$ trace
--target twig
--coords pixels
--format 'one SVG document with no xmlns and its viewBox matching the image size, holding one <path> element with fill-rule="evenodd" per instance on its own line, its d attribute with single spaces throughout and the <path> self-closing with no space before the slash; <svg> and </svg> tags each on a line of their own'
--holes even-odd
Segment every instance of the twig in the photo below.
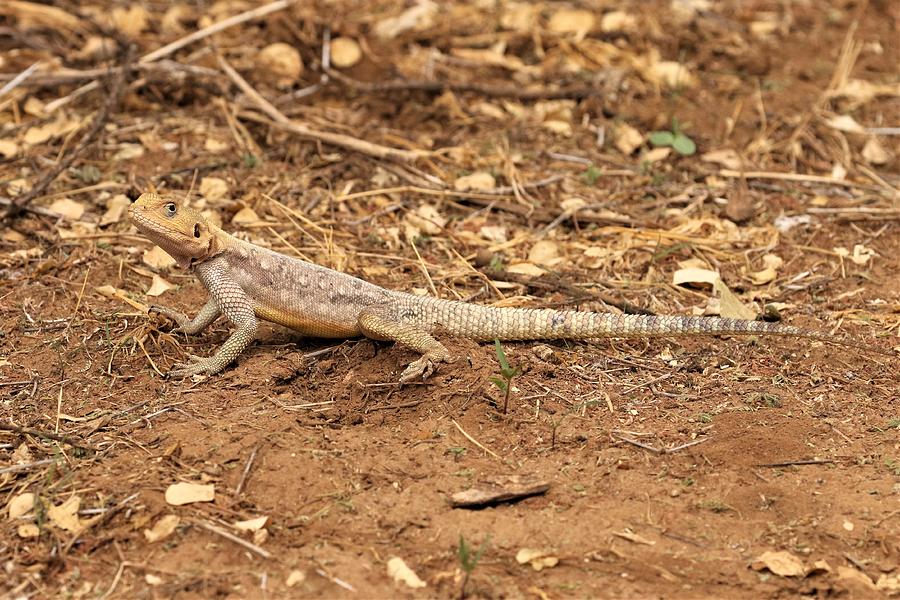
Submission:
<svg viewBox="0 0 900 600">
<path fill-rule="evenodd" d="M 0 468 L 0 474 L 20 472 L 47 465 L 57 462 L 57 459 L 43 459 L 37 461 L 14 465 L 7 467 Z"/>
<path fill-rule="evenodd" d="M 229 532 L 218 527 L 207 521 L 195 520 L 194 523 L 207 530 L 233 542 L 266 559 L 272 559 L 272 554 L 259 546 L 243 539 Z"/>
<path fill-rule="evenodd" d="M 95 527 L 102 526 L 109 522 L 114 516 L 124 508 L 133 500 L 140 495 L 140 491 L 130 495 L 107 510 L 97 520 L 89 522 L 89 525 L 77 533 L 66 545 L 64 549 L 64 554 L 68 552 L 80 538 L 87 531 Z"/>
<path fill-rule="evenodd" d="M 242 492 L 247 479 L 261 444 L 257 444 L 253 449 L 250 456 L 247 461 L 238 484 L 235 490 L 235 496 L 240 496 Z"/>
<path fill-rule="evenodd" d="M 37 61 L 11 79 L 7 84 L 0 88 L 0 98 L 17 87 L 34 73 L 40 65 L 40 61 Z"/>
<path fill-rule="evenodd" d="M 95 452 L 99 449 L 81 442 L 72 437 L 61 434 L 42 431 L 34 429 L 25 428 L 5 423 L 0 423 L 0 430 L 7 431 L 24 435 L 31 435 L 37 437 L 48 439 L 64 443 L 74 447 Z"/>
<path fill-rule="evenodd" d="M 400 162 L 411 162 L 421 157 L 428 156 L 430 152 L 420 151 L 412 151 L 388 147 L 366 141 L 343 134 L 315 130 L 303 124 L 293 122 L 253 88 L 223 57 L 219 56 L 218 61 L 219 65 L 232 82 L 257 105 L 256 106 L 272 119 L 272 121 L 256 117 L 251 113 L 241 113 L 241 117 L 284 129 L 300 136 L 320 141 L 380 159 L 394 160 Z"/>
<path fill-rule="evenodd" d="M 438 93 L 450 90 L 457 92 L 474 92 L 485 96 L 514 98 L 524 100 L 582 99 L 591 96 L 598 95 L 599 91 L 595 88 L 584 86 L 554 89 L 547 88 L 529 89 L 511 85 L 497 85 L 473 82 L 451 82 L 431 80 L 396 80 L 372 83 L 359 81 L 322 65 L 328 76 L 358 91 L 377 93 L 396 91 L 422 91 Z"/>
<path fill-rule="evenodd" d="M 460 432 L 471 442 L 478 447 L 498 460 L 502 461 L 501 457 L 494 452 L 483 445 L 466 432 L 458 423 L 455 419 L 451 419 L 451 421 Z"/>
<path fill-rule="evenodd" d="M 878 186 L 837 179 L 827 176 L 810 175 L 794 173 L 789 173 L 762 171 L 748 171 L 744 172 L 727 169 L 721 169 L 718 174 L 725 177 L 734 178 L 759 179 L 766 179 L 816 183 L 838 186 L 879 191 L 883 191 L 882 187 Z"/>
<path fill-rule="evenodd" d="M 108 97 L 94 117 L 90 127 L 75 149 L 59 161 L 56 166 L 48 171 L 41 180 L 34 185 L 32 189 L 14 198 L 8 208 L 4 217 L 11 218 L 18 216 L 29 203 L 35 198 L 42 195 L 57 177 L 68 168 L 81 153 L 91 144 L 101 131 L 114 107 L 118 105 L 125 77 L 126 69 L 122 69 L 111 75 L 111 88 Z M 124 62 L 127 66 L 131 61 L 130 52 L 126 55 Z"/>
</svg>

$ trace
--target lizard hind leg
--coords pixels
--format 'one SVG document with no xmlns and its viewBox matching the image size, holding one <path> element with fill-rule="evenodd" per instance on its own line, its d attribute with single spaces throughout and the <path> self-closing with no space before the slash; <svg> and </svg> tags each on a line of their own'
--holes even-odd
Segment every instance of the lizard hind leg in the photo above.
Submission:
<svg viewBox="0 0 900 600">
<path fill-rule="evenodd" d="M 367 337 L 378 340 L 398 342 L 422 354 L 420 358 L 410 363 L 400 376 L 400 381 L 404 383 L 416 380 L 425 379 L 433 373 L 436 363 L 451 361 L 450 353 L 447 348 L 427 332 L 419 327 L 393 319 L 378 311 L 366 310 L 359 316 L 358 323 L 361 332 Z"/>
</svg>

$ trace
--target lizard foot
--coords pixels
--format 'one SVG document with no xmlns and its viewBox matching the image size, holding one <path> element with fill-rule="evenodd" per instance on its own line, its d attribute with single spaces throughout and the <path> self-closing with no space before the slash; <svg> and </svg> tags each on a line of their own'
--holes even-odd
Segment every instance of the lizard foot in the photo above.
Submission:
<svg viewBox="0 0 900 600">
<path fill-rule="evenodd" d="M 182 363 L 175 363 L 166 375 L 169 378 L 187 378 L 197 374 L 211 375 L 221 370 L 212 358 L 206 358 L 190 354 L 187 354 L 188 362 Z"/>
<path fill-rule="evenodd" d="M 425 353 L 423 356 L 409 364 L 401 374 L 399 379 L 401 383 L 406 383 L 417 380 L 422 380 L 426 379 L 434 372 L 436 363 L 441 362 L 451 362 L 450 356 L 431 356 Z"/>
<path fill-rule="evenodd" d="M 148 308 L 148 314 L 150 315 L 157 314 L 171 320 L 175 325 L 169 329 L 171 333 L 180 333 L 182 329 L 190 320 L 186 315 L 177 311 L 158 305 L 150 305 Z"/>
</svg>

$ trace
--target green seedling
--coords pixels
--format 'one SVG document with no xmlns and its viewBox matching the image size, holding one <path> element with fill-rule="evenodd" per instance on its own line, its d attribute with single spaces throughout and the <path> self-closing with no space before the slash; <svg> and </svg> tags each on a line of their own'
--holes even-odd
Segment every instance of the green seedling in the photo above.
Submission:
<svg viewBox="0 0 900 600">
<path fill-rule="evenodd" d="M 520 373 L 518 369 L 510 366 L 502 346 L 499 339 L 495 339 L 495 350 L 500 367 L 500 377 L 491 377 L 490 380 L 504 393 L 503 414 L 507 414 L 512 379 Z"/>
<path fill-rule="evenodd" d="M 467 542 L 462 534 L 460 533 L 458 549 L 458 558 L 461 568 L 464 573 L 464 577 L 461 585 L 460 598 L 462 600 L 466 597 L 466 589 L 471 575 L 477 566 L 483 554 L 487 548 L 490 540 L 489 536 L 483 541 L 478 550 L 473 553 L 472 547 Z"/>
<path fill-rule="evenodd" d="M 602 170 L 591 164 L 586 170 L 583 175 L 585 182 L 589 185 L 593 186 L 602 175 Z"/>
<path fill-rule="evenodd" d="M 669 131 L 656 131 L 651 133 L 649 139 L 652 145 L 658 147 L 670 147 L 683 156 L 688 156 L 693 155 L 696 151 L 696 146 L 695 142 L 681 131 L 677 118 L 673 118 L 672 123 L 672 129 Z"/>
</svg>

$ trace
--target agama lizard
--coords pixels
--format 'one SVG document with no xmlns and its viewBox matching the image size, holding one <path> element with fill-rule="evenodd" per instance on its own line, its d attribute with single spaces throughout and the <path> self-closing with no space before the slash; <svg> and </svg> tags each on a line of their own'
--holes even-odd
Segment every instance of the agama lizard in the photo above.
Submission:
<svg viewBox="0 0 900 600">
<path fill-rule="evenodd" d="M 193 270 L 210 293 L 209 300 L 193 319 L 165 307 L 150 307 L 178 324 L 175 331 L 191 334 L 198 333 L 223 314 L 236 329 L 216 353 L 208 358 L 192 356 L 189 364 L 176 364 L 167 375 L 177 377 L 217 373 L 226 367 L 256 338 L 259 318 L 285 326 L 306 335 L 325 338 L 367 337 L 378 340 L 399 342 L 422 354 L 401 373 L 401 383 L 430 376 L 436 364 L 452 360 L 448 349 L 431 334 L 440 326 L 450 334 L 482 341 L 614 338 L 717 334 L 797 336 L 856 347 L 862 346 L 821 333 L 782 324 L 712 317 L 628 315 L 545 309 L 499 308 L 391 291 L 349 275 L 291 257 L 235 238 L 181 202 L 153 193 L 144 193 L 129 208 L 130 217 L 139 230 L 176 260 L 179 266 Z"/>
</svg>

